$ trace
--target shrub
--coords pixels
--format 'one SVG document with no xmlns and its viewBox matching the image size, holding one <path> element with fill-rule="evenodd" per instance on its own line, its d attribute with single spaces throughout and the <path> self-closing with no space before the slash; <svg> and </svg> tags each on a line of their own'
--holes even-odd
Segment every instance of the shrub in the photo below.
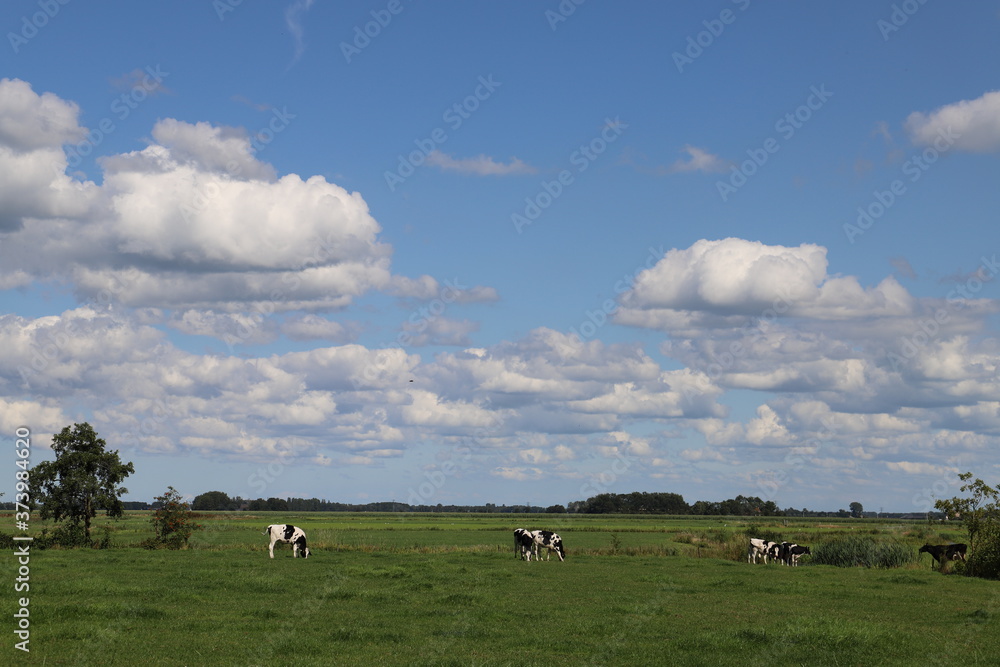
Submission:
<svg viewBox="0 0 1000 667">
<path fill-rule="evenodd" d="M 155 512 L 151 518 L 155 533 L 154 546 L 143 543 L 144 548 L 155 548 L 164 547 L 174 549 L 179 549 L 187 545 L 193 531 L 204 527 L 193 522 L 193 514 L 190 510 L 188 503 L 182 501 L 180 493 L 170 486 L 165 494 L 154 499 L 162 504 Z"/>
<path fill-rule="evenodd" d="M 965 569 L 965 573 L 974 573 L 977 577 L 992 579 L 1000 579 L 1000 527 L 994 524 L 983 528 L 976 548 L 970 551 L 968 557 L 968 565 Z"/>
<path fill-rule="evenodd" d="M 871 568 L 887 568 L 903 566 L 916 560 L 916 553 L 910 546 L 894 541 L 880 541 L 866 535 L 849 535 L 819 545 L 812 550 L 812 559 L 813 563 L 847 567 L 861 566 Z"/>
<path fill-rule="evenodd" d="M 991 487 L 982 480 L 977 478 L 970 482 L 972 472 L 958 474 L 960 480 L 966 483 L 959 488 L 961 492 L 971 494 L 966 498 L 956 497 L 949 499 L 940 499 L 935 502 L 935 508 L 943 511 L 946 517 L 960 518 L 968 536 L 968 563 L 964 570 L 967 575 L 993 579 L 1000 579 L 1000 487 Z"/>
</svg>

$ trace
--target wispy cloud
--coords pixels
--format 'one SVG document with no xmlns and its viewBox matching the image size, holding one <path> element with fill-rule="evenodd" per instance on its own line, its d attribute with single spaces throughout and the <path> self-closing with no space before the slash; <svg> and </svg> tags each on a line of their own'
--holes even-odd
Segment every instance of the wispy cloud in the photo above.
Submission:
<svg viewBox="0 0 1000 667">
<path fill-rule="evenodd" d="M 285 10 L 285 18 L 288 31 L 293 37 L 295 48 L 293 59 L 289 66 L 290 66 L 299 60 L 305 51 L 304 32 L 301 22 L 301 16 L 304 12 L 308 11 L 313 4 L 314 0 L 297 0 Z"/>
<path fill-rule="evenodd" d="M 456 159 L 435 149 L 427 157 L 427 164 L 435 166 L 447 171 L 455 171 L 482 176 L 500 176 L 516 174 L 532 174 L 537 173 L 537 169 L 512 156 L 510 163 L 496 162 L 493 158 L 482 154 L 474 158 Z"/>
<path fill-rule="evenodd" d="M 688 154 L 688 159 L 679 159 L 670 166 L 668 172 L 673 173 L 699 171 L 707 173 L 717 173 L 724 172 L 730 164 L 725 160 L 705 150 L 692 145 L 685 145 L 681 151 Z"/>
<path fill-rule="evenodd" d="M 272 109 L 271 105 L 264 103 L 256 103 L 242 95 L 234 95 L 230 98 L 236 102 L 243 104 L 258 111 L 267 111 Z"/>
<path fill-rule="evenodd" d="M 159 76 L 151 68 L 143 69 L 137 68 L 119 77 L 110 79 L 110 83 L 115 89 L 125 91 L 133 90 L 137 88 L 141 88 L 147 96 L 151 97 L 160 94 L 170 94 L 173 92 L 164 85 L 162 81 L 163 77 Z"/>
</svg>

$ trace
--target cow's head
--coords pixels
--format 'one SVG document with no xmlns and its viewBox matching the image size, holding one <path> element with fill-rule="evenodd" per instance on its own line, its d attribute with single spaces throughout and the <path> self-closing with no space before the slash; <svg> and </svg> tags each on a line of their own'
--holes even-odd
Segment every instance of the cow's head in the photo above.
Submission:
<svg viewBox="0 0 1000 667">
<path fill-rule="evenodd" d="M 922 553 L 925 552 L 930 553 L 931 551 L 931 545 L 927 544 L 924 544 L 918 551 L 918 553 Z"/>
<path fill-rule="evenodd" d="M 294 541 L 294 547 L 297 547 L 300 553 L 302 553 L 303 557 L 307 559 L 310 554 L 310 551 L 307 546 L 307 542 L 304 534 L 300 534 L 298 538 Z"/>
<path fill-rule="evenodd" d="M 553 535 L 553 547 L 555 547 L 560 558 L 560 560 L 565 560 L 566 554 L 561 538 L 557 535 Z"/>
</svg>

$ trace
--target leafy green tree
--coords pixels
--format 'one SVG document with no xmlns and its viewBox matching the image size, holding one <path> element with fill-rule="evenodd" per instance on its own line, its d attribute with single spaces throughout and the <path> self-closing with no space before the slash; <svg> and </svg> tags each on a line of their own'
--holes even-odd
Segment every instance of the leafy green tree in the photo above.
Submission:
<svg viewBox="0 0 1000 667">
<path fill-rule="evenodd" d="M 856 501 L 849 504 L 849 509 L 850 507 L 851 516 L 855 518 L 859 518 L 863 517 L 863 507 L 862 503 Z"/>
<path fill-rule="evenodd" d="M 104 510 L 110 518 L 121 518 L 124 508 L 120 497 L 129 491 L 120 485 L 128 475 L 135 473 L 132 462 L 122 464 L 117 450 L 106 451 L 107 442 L 100 438 L 88 422 L 66 427 L 51 440 L 56 460 L 42 462 L 32 468 L 30 478 L 31 500 L 41 505 L 41 519 L 53 518 L 57 522 L 67 520 L 71 532 L 79 534 L 82 526 L 82 538 L 90 540 L 91 519 L 95 517 L 98 510 Z"/>
<path fill-rule="evenodd" d="M 191 504 L 191 508 L 196 511 L 228 510 L 232 508 L 233 501 L 226 493 L 219 491 L 211 491 L 199 495 L 195 497 Z"/>
<path fill-rule="evenodd" d="M 155 534 L 155 541 L 157 545 L 161 545 L 174 549 L 179 549 L 187 545 L 193 532 L 204 527 L 193 522 L 193 515 L 188 504 L 184 502 L 180 493 L 169 485 L 167 492 L 163 495 L 155 498 L 159 506 L 151 518 Z"/>
<path fill-rule="evenodd" d="M 960 491 L 971 495 L 965 498 L 938 499 L 935 503 L 935 507 L 945 513 L 946 517 L 960 519 L 968 534 L 969 574 L 986 578 L 1000 578 L 1000 487 L 992 487 L 979 478 L 969 481 L 973 477 L 971 472 L 958 474 L 961 481 L 967 482 L 960 487 Z"/>
</svg>

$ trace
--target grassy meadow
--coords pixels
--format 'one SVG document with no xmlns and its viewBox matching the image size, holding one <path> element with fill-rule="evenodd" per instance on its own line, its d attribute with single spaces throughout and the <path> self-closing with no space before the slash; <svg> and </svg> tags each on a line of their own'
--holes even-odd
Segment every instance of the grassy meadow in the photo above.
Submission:
<svg viewBox="0 0 1000 667">
<path fill-rule="evenodd" d="M 30 596 L 31 654 L 15 650 L 13 632 L 6 632 L 3 664 L 88 665 L 849 665 L 995 665 L 1000 654 L 1000 583 L 932 571 L 929 557 L 890 570 L 816 565 L 806 555 L 798 568 L 746 564 L 746 531 L 815 546 L 850 534 L 917 546 L 962 539 L 960 531 L 917 523 L 811 520 L 752 522 L 737 518 L 636 516 L 277 513 L 204 515 L 188 550 L 145 550 L 135 545 L 151 535 L 147 513 L 135 512 L 111 526 L 112 548 L 32 551 L 30 592 L 4 595 L 1 612 L 11 631 L 17 596 Z M 522 563 L 514 557 L 511 531 L 517 527 L 555 529 L 563 536 L 568 560 Z M 290 545 L 276 545 L 274 561 L 268 558 L 264 525 L 287 522 L 304 527 L 313 553 L 308 560 L 292 559 Z M 17 561 L 10 553 L 1 564 L 9 583 L 16 577 Z M 105 522 L 95 522 L 97 538 Z"/>
</svg>

